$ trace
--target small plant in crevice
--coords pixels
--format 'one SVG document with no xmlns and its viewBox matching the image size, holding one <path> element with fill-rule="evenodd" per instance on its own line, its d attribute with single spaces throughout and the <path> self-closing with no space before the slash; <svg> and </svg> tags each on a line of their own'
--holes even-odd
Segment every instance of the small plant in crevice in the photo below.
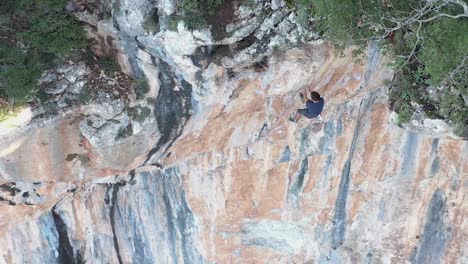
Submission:
<svg viewBox="0 0 468 264">
<path fill-rule="evenodd" d="M 136 99 L 143 99 L 145 96 L 150 90 L 148 83 L 145 78 L 141 78 L 134 81 L 134 88 L 136 96 Z"/>
<path fill-rule="evenodd" d="M 43 104 L 45 103 L 50 99 L 50 95 L 46 93 L 43 89 L 38 89 L 40 90 L 36 93 L 35 97 L 39 102 Z"/>
<path fill-rule="evenodd" d="M 197 12 L 191 11 L 185 11 L 183 15 L 173 14 L 171 15 L 166 18 L 166 27 L 170 30 L 174 31 L 177 30 L 178 23 L 182 20 L 187 28 L 191 30 L 199 29 L 204 27 L 208 24 L 207 23 L 203 14 Z"/>
<path fill-rule="evenodd" d="M 106 75 L 110 76 L 116 71 L 120 71 L 120 67 L 116 61 L 109 57 L 99 57 L 95 62 L 99 67 L 103 69 L 106 74 Z"/>
<path fill-rule="evenodd" d="M 78 95 L 78 103 L 82 105 L 87 104 L 91 102 L 95 96 L 95 92 L 89 87 L 88 86 L 84 86 Z"/>
<path fill-rule="evenodd" d="M 123 139 L 127 138 L 133 135 L 133 130 L 131 124 L 129 124 L 125 127 L 120 128 L 116 136 L 115 140 Z"/>
<path fill-rule="evenodd" d="M 412 108 L 408 105 L 404 105 L 398 110 L 397 114 L 397 118 L 396 123 L 400 126 L 410 121 L 413 112 Z"/>
<path fill-rule="evenodd" d="M 224 1 L 225 0 L 204 0 L 206 1 L 198 0 L 183 0 L 178 3 L 178 7 L 180 10 L 197 12 L 202 13 L 202 11 L 206 10 L 209 14 L 213 14 L 218 6 L 222 5 Z"/>
<path fill-rule="evenodd" d="M 180 20 L 184 20 L 183 19 L 181 16 L 174 14 L 173 14 L 169 16 L 166 16 L 164 22 L 167 29 L 173 31 L 177 31 L 177 27 Z"/>
<path fill-rule="evenodd" d="M 156 33 L 160 31 L 159 17 L 157 13 L 157 11 L 153 11 L 153 13 L 149 15 L 148 16 L 144 21 L 142 26 L 147 32 Z"/>
<path fill-rule="evenodd" d="M 305 27 L 309 27 L 310 25 L 310 20 L 312 16 L 313 12 L 313 2 L 309 0 L 286 0 L 286 6 L 291 9 L 295 8 L 295 12 L 297 17 L 297 21 L 301 26 Z"/>
<path fill-rule="evenodd" d="M 156 98 L 152 97 L 147 97 L 146 99 L 146 103 L 149 105 L 154 105 L 156 102 Z"/>
<path fill-rule="evenodd" d="M 130 118 L 140 123 L 143 123 L 151 114 L 151 108 L 147 107 L 136 106 L 138 107 L 134 107 L 128 108 L 127 112 Z"/>
<path fill-rule="evenodd" d="M 49 115 L 54 115 L 58 113 L 60 109 L 57 104 L 53 103 L 45 103 L 47 104 L 43 104 L 43 106 L 44 112 L 48 114 Z"/>
</svg>

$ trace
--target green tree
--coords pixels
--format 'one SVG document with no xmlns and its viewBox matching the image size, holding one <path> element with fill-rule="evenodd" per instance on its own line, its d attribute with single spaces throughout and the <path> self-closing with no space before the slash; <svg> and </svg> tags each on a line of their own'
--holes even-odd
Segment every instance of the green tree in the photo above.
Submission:
<svg viewBox="0 0 468 264">
<path fill-rule="evenodd" d="M 421 61 L 421 63 L 425 65 L 425 70 L 431 77 L 429 81 L 432 84 L 437 85 L 447 78 L 448 74 L 461 64 L 465 56 L 468 56 L 468 21 L 464 20 L 459 20 L 447 18 L 441 18 L 423 28 L 421 34 L 424 39 L 419 57 Z"/>
<path fill-rule="evenodd" d="M 86 40 L 84 36 L 84 32 L 78 21 L 68 14 L 63 12 L 52 11 L 36 14 L 31 20 L 31 28 L 21 34 L 21 37 L 35 48 L 47 53 L 51 53 L 57 55 L 67 55 L 74 49 L 82 47 L 86 44 Z"/>
<path fill-rule="evenodd" d="M 37 55 L 33 53 L 16 49 L 7 43 L 3 42 L 0 42 L 0 92 L 16 105 L 24 104 L 32 93 L 43 70 L 42 66 Z"/>
<path fill-rule="evenodd" d="M 0 44 L 0 97 L 10 102 L 7 108 L 24 104 L 34 94 L 38 79 L 43 71 L 48 67 L 54 66 L 54 58 L 65 58 L 74 49 L 83 48 L 86 44 L 84 31 L 77 20 L 65 10 L 66 0 L 4 0 L 0 6 L 0 36 L 2 40 Z"/>
</svg>

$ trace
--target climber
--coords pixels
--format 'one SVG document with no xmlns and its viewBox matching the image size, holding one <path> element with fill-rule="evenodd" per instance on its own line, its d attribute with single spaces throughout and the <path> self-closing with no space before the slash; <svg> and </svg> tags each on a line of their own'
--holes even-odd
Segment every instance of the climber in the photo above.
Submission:
<svg viewBox="0 0 468 264">
<path fill-rule="evenodd" d="M 324 100 L 320 95 L 318 92 L 312 91 L 310 94 L 311 100 L 307 100 L 307 92 L 306 94 L 302 93 L 299 94 L 301 99 L 301 101 L 306 103 L 306 108 L 304 109 L 298 109 L 297 112 L 294 112 L 289 119 L 291 121 L 297 123 L 301 116 L 305 116 L 306 118 L 310 119 L 318 117 L 323 110 L 324 106 Z"/>
</svg>

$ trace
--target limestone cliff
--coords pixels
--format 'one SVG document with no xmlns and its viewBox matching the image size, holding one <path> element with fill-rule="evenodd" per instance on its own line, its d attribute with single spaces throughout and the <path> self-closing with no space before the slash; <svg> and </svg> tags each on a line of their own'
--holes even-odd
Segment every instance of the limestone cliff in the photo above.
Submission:
<svg viewBox="0 0 468 264">
<path fill-rule="evenodd" d="M 377 46 L 371 44 L 363 61 L 356 62 L 349 49 L 341 56 L 312 32 L 305 32 L 295 21 L 294 14 L 281 6 L 281 1 L 254 1 L 254 6 L 240 5 L 235 1 L 227 1 L 220 7 L 231 20 L 189 31 L 185 22 L 178 22 L 177 28 L 169 28 L 169 18 L 178 12 L 174 1 L 122 0 L 112 4 L 106 1 L 74 1 L 70 7 L 88 26 L 90 36 L 97 37 L 96 51 L 110 54 L 119 61 L 123 71 L 136 78 L 145 78 L 150 86 L 144 104 L 151 104 L 151 118 L 136 125 L 122 110 L 121 102 L 104 95 L 98 101 L 69 111 L 46 122 L 33 120 L 26 126 L 1 137 L 0 148 L 0 263 L 468 263 L 466 183 L 468 168 L 468 144 L 446 132 L 417 131 L 396 126 L 388 109 L 386 81 L 393 73 Z M 297 124 L 288 121 L 291 112 L 302 106 L 297 92 L 312 85 L 326 101 L 321 120 L 302 120 Z M 115 129 L 130 124 L 136 128 L 130 137 L 115 139 Z M 157 29 L 147 30 L 148 17 L 156 20 Z"/>
</svg>

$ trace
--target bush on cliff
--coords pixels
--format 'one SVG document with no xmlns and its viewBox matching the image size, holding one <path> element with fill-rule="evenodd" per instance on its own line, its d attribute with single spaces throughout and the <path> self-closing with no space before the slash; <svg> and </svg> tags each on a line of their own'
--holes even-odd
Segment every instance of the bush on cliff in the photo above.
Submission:
<svg viewBox="0 0 468 264">
<path fill-rule="evenodd" d="M 0 92 L 2 92 L 3 96 L 9 99 L 12 104 L 21 105 L 25 103 L 27 99 L 32 93 L 40 76 L 43 69 L 38 57 L 37 54 L 18 50 L 4 42 L 0 42 Z"/>
<path fill-rule="evenodd" d="M 425 41 L 421 45 L 421 49 L 418 57 L 423 65 L 425 66 L 425 70 L 430 77 L 428 81 L 430 84 L 437 85 L 444 81 L 453 70 L 462 63 L 464 57 L 468 56 L 468 20 L 458 20 L 446 18 L 441 18 L 423 28 L 421 34 Z"/>
<path fill-rule="evenodd" d="M 35 14 L 32 17 L 29 29 L 20 34 L 22 40 L 42 52 L 61 56 L 68 55 L 74 49 L 82 48 L 86 43 L 83 30 L 78 21 L 73 17 L 71 15 L 64 12 L 50 11 L 52 12 L 43 12 Z"/>
<path fill-rule="evenodd" d="M 84 31 L 77 21 L 65 10 L 66 0 L 4 0 L 0 6 L 0 36 L 3 40 L 0 44 L 0 97 L 9 102 L 7 106 L 0 106 L 4 108 L 22 105 L 33 95 L 39 77 L 44 69 L 54 66 L 56 62 L 65 58 L 73 49 L 77 49 L 86 45 Z"/>
</svg>

